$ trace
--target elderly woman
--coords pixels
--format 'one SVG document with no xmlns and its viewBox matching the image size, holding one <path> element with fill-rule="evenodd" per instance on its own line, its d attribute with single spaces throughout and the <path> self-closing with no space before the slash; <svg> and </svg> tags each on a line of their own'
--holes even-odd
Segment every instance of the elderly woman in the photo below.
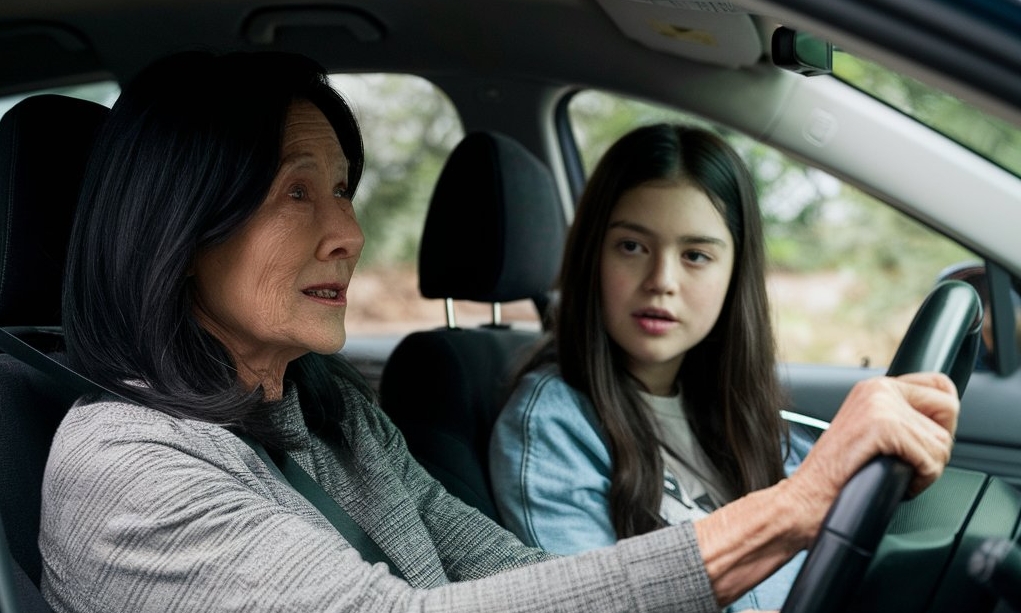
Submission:
<svg viewBox="0 0 1021 613">
<path fill-rule="evenodd" d="M 793 477 L 732 502 L 705 518 L 629 539 L 579 556 L 557 558 L 528 546 L 446 492 L 410 457 L 400 434 L 372 402 L 370 390 L 336 354 L 345 342 L 344 318 L 352 273 L 364 241 L 351 205 L 364 160 L 359 130 L 350 109 L 328 85 L 321 68 L 302 57 L 274 53 L 212 55 L 195 52 L 170 57 L 143 71 L 124 91 L 101 134 L 87 177 L 73 235 L 64 309 L 70 363 L 111 393 L 81 399 L 65 418 L 54 441 L 44 483 L 40 546 L 44 560 L 43 594 L 57 612 L 274 611 L 711 611 L 733 600 L 811 542 L 842 484 L 876 453 L 898 454 L 916 468 L 915 491 L 937 478 L 949 456 L 958 407 L 952 383 L 940 374 L 873 379 L 855 388 L 830 428 Z M 340 529 L 336 515 L 347 516 L 356 529 Z"/>
</svg>

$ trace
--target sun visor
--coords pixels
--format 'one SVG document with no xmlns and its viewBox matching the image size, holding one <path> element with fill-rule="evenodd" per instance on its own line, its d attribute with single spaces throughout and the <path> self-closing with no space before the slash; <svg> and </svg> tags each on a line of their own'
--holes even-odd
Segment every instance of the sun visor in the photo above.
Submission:
<svg viewBox="0 0 1021 613">
<path fill-rule="evenodd" d="M 763 55 L 762 38 L 751 15 L 729 2 L 678 0 L 596 0 L 624 34 L 649 48 L 697 61 L 737 68 L 755 64 Z"/>
</svg>

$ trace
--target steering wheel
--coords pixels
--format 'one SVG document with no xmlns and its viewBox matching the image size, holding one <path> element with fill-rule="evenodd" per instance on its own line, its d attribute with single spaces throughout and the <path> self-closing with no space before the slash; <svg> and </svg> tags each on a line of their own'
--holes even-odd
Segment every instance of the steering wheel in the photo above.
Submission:
<svg viewBox="0 0 1021 613">
<path fill-rule="evenodd" d="M 843 610 L 859 585 L 885 531 L 913 476 L 913 469 L 898 458 L 879 455 L 861 468 L 845 485 L 831 507 L 780 612 L 783 613 L 826 613 Z M 976 361 L 983 317 L 982 304 L 973 287 L 961 281 L 944 281 L 934 288 L 918 310 L 887 371 L 889 376 L 921 371 L 938 371 L 947 374 L 955 383 L 959 396 L 963 393 Z"/>
</svg>

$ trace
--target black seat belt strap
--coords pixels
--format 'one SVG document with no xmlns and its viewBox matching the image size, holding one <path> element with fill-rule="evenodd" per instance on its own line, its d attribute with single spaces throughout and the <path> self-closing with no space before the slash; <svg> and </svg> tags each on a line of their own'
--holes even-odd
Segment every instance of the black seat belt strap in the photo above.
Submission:
<svg viewBox="0 0 1021 613">
<path fill-rule="evenodd" d="M 391 574 L 402 579 L 406 579 L 392 560 L 378 545 L 350 516 L 295 460 L 285 453 L 279 455 L 277 459 L 272 458 L 262 444 L 245 434 L 236 434 L 240 439 L 250 446 L 276 476 L 283 481 L 290 484 L 295 490 L 316 507 L 337 530 L 361 555 L 366 562 L 372 563 L 383 562 L 387 564 Z"/>
<path fill-rule="evenodd" d="M 49 355 L 23 340 L 17 335 L 23 333 L 30 333 L 39 329 L 31 327 L 6 327 L 0 329 L 0 350 L 48 375 L 57 382 L 82 394 L 93 392 L 100 392 L 120 397 L 108 390 L 65 365 L 55 360 Z"/>
</svg>

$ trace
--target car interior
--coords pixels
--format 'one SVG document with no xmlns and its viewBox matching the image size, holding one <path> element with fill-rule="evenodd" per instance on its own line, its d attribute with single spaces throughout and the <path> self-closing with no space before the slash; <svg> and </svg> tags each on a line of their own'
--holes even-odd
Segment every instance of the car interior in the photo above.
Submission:
<svg viewBox="0 0 1021 613">
<path fill-rule="evenodd" d="M 488 459 L 489 434 L 504 400 L 509 374 L 541 337 L 541 331 L 516 329 L 500 321 L 500 303 L 521 300 L 532 300 L 540 318 L 547 310 L 566 234 L 550 169 L 519 143 L 500 133 L 478 132 L 467 135 L 450 155 L 433 192 L 423 233 L 418 265 L 420 290 L 425 297 L 445 300 L 448 321 L 445 327 L 414 332 L 404 337 L 392 352 L 383 369 L 380 384 L 380 406 L 402 431 L 413 454 L 447 489 L 495 520 L 500 522 L 489 484 Z M 476 327 L 458 327 L 453 300 L 492 304 L 492 322 Z"/>
<path fill-rule="evenodd" d="M 61 362 L 49 363 L 48 356 L 58 361 L 62 347 L 60 309 L 63 266 L 79 189 L 93 139 L 108 110 L 102 105 L 69 97 L 46 95 L 26 99 L 0 119 L 0 147 L 3 157 L 14 162 L 3 167 L 6 176 L 0 177 L 5 223 L 2 237 L 4 270 L 0 274 L 0 320 L 5 354 L 0 355 L 0 486 L 0 510 L 6 538 L 0 550 L 4 563 L 0 577 L 0 605 L 3 611 L 36 611 L 42 602 L 37 590 L 42 570 L 37 543 L 41 483 L 52 435 L 72 402 L 82 393 L 83 387 L 65 383 L 30 363 L 59 370 Z M 13 355 L 25 356 L 27 362 Z"/>
<path fill-rule="evenodd" d="M 572 206 L 586 180 L 581 141 L 564 121 L 572 94 L 593 88 L 682 109 L 811 163 L 971 250 L 984 274 L 989 301 L 980 305 L 964 282 L 935 283 L 900 343 L 889 370 L 936 369 L 951 372 L 965 396 L 951 465 L 935 487 L 904 502 L 905 474 L 893 463 L 881 458 L 844 490 L 784 611 L 1021 611 L 1021 351 L 1015 337 L 1021 260 L 1019 172 L 917 123 L 905 122 L 900 109 L 828 76 L 833 58 L 823 39 L 941 87 L 1014 128 L 1021 125 L 1021 14 L 992 0 L 973 3 L 878 0 L 874 3 L 790 1 L 495 0 L 485 5 L 447 1 L 274 4 L 236 0 L 173 7 L 153 0 L 126 9 L 111 0 L 64 0 L 43 6 L 33 0 L 10 0 L 0 7 L 0 97 L 22 98 L 0 116 L 0 490 L 0 613 L 48 612 L 38 588 L 42 570 L 38 544 L 40 489 L 51 437 L 65 411 L 78 396 L 98 390 L 62 364 L 60 293 L 68 237 L 88 153 L 107 108 L 60 92 L 98 80 L 122 83 L 153 58 L 189 46 L 284 50 L 309 54 L 335 73 L 409 73 L 428 79 L 454 102 L 464 132 L 430 189 L 416 259 L 418 292 L 444 314 L 445 323 L 378 338 L 350 336 L 344 353 L 378 389 L 380 406 L 402 431 L 414 456 L 449 490 L 499 523 L 486 469 L 489 433 L 515 369 L 544 331 Z M 793 417 L 825 428 L 854 382 L 889 369 L 863 361 L 861 365 L 833 367 L 793 362 L 782 365 Z M 988 368 L 972 371 L 983 309 L 990 314 L 997 351 Z M 500 305 L 524 300 L 539 326 L 523 327 L 504 318 Z M 468 304 L 484 305 L 490 315 L 481 326 L 456 316 Z"/>
</svg>

